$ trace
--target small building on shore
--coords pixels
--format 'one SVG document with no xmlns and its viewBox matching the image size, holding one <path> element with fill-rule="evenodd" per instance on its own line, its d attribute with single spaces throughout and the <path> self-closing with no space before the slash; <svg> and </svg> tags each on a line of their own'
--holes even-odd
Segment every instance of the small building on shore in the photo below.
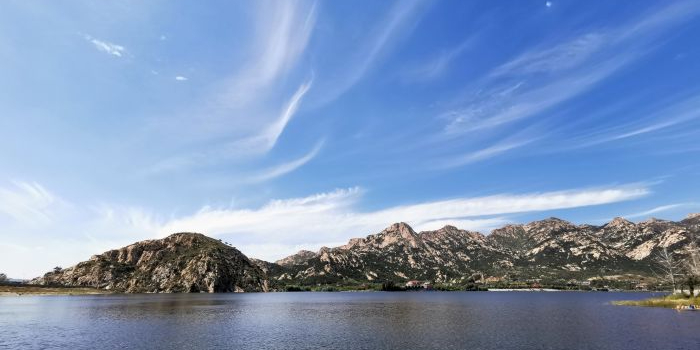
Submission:
<svg viewBox="0 0 700 350">
<path fill-rule="evenodd" d="M 425 281 L 411 280 L 407 282 L 406 281 L 405 287 L 408 289 L 419 289 L 432 290 L 433 288 L 433 284 L 429 281 Z"/>
<path fill-rule="evenodd" d="M 420 286 L 421 285 L 420 281 L 416 280 L 409 280 L 405 285 L 406 288 L 415 288 Z"/>
</svg>

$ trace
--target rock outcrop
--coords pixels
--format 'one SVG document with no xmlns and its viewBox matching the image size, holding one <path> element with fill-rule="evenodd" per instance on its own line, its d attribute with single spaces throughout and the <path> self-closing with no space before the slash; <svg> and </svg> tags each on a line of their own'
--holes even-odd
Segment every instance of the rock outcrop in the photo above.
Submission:
<svg viewBox="0 0 700 350">
<path fill-rule="evenodd" d="M 291 266 L 301 264 L 310 259 L 314 257 L 316 253 L 306 250 L 301 250 L 295 254 L 279 260 L 274 263 L 276 264 L 286 266 Z"/>
<path fill-rule="evenodd" d="M 163 239 L 138 242 L 122 248 L 108 251 L 93 257 L 72 267 L 48 273 L 31 282 L 37 284 L 51 284 L 71 286 L 86 286 L 130 293 L 208 292 L 248 292 L 267 291 L 268 284 L 265 272 L 238 250 L 219 241 L 197 233 L 176 233 Z"/>
<path fill-rule="evenodd" d="M 700 239 L 700 215 L 690 215 L 686 220 L 675 222 L 655 219 L 635 223 L 619 217 L 604 225 L 578 225 L 556 218 L 551 218 L 522 225 L 510 225 L 495 230 L 488 236 L 447 226 L 437 230 L 417 233 L 406 223 L 396 223 L 376 234 L 350 240 L 347 244 L 334 248 L 323 248 L 315 253 L 303 251 L 279 261 L 270 277 L 278 282 L 298 284 L 356 283 L 383 281 L 430 280 L 447 283 L 462 283 L 476 275 L 485 276 L 510 276 L 520 279 L 544 278 L 548 279 L 589 278 L 604 275 L 631 274 L 653 277 L 654 257 L 664 248 L 674 252 L 680 260 L 690 252 L 688 248 L 693 240 Z"/>
</svg>

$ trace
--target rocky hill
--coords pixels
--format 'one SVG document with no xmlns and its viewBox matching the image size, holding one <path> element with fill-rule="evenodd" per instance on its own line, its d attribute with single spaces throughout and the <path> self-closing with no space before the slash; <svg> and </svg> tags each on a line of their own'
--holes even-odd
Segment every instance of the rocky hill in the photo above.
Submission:
<svg viewBox="0 0 700 350">
<path fill-rule="evenodd" d="M 196 233 L 176 233 L 163 239 L 138 242 L 122 248 L 95 255 L 89 260 L 59 271 L 50 272 L 31 282 L 35 284 L 50 284 L 72 286 L 86 286 L 131 293 L 146 292 L 222 292 L 267 291 L 268 283 L 265 272 L 238 250 L 219 241 Z"/>
<path fill-rule="evenodd" d="M 378 233 L 350 240 L 347 244 L 333 248 L 323 247 L 318 252 L 302 251 L 274 263 L 248 258 L 236 249 L 214 239 L 195 233 L 177 233 L 163 239 L 143 241 L 95 256 L 72 267 L 47 273 L 31 283 L 73 286 L 86 286 L 125 292 L 230 292 L 283 290 L 286 286 L 348 285 L 419 280 L 456 285 L 463 285 L 478 282 L 550 281 L 583 280 L 611 276 L 653 277 L 657 254 L 664 248 L 673 253 L 678 260 L 686 259 L 700 243 L 700 215 L 694 214 L 679 222 L 651 219 L 637 224 L 619 217 L 602 226 L 573 224 L 555 217 L 526 224 L 510 225 L 494 230 L 488 236 L 448 226 L 432 231 L 415 232 L 407 223 L 396 223 Z"/>
<path fill-rule="evenodd" d="M 488 236 L 447 226 L 435 231 L 416 232 L 406 223 L 394 224 L 380 232 L 363 238 L 352 239 L 345 245 L 333 248 L 324 247 L 315 253 L 303 251 L 268 266 L 270 277 L 278 282 L 303 285 L 389 281 L 401 282 L 414 279 L 457 284 L 488 278 L 517 280 L 538 279 L 585 279 L 603 276 L 629 274 L 652 277 L 656 254 L 665 247 L 681 259 L 689 254 L 689 246 L 696 236 L 700 239 L 700 215 L 695 214 L 680 222 L 653 219 L 635 224 L 619 217 L 602 226 L 576 225 L 560 219 L 552 218 L 521 225 L 511 225 L 495 230 Z"/>
</svg>

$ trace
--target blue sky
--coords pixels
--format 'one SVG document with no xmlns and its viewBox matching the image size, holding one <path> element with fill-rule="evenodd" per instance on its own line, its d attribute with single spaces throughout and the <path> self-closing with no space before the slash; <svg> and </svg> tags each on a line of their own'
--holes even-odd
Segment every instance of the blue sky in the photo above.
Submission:
<svg viewBox="0 0 700 350">
<path fill-rule="evenodd" d="M 67 266 L 110 248 L 179 231 L 197 231 L 228 241 L 252 257 L 274 260 L 303 249 L 317 249 L 376 232 L 396 221 L 406 221 L 418 229 L 433 229 L 449 224 L 486 233 L 498 226 L 556 216 L 578 223 L 603 223 L 617 215 L 640 221 L 653 216 L 677 220 L 700 209 L 700 83 L 700 3 L 694 1 L 579 2 L 573 1 L 406 1 L 390 2 L 221 1 L 199 2 L 136 1 L 102 2 L 5 1 L 0 6 L 0 98 L 0 270 L 14 277 L 34 277 L 57 265 Z"/>
</svg>

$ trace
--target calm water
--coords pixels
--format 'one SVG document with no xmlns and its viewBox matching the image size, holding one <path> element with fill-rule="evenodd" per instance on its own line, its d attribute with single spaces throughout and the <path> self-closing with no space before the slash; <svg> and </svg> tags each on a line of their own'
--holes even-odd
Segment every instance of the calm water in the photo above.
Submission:
<svg viewBox="0 0 700 350">
<path fill-rule="evenodd" d="M 631 293 L 576 293 L 482 292 L 450 293 L 429 292 L 425 293 L 271 293 L 267 294 L 64 296 L 0 297 L 0 349 L 193 349 L 199 348 L 222 349 L 636 349 L 700 349 L 700 313 L 682 313 L 666 309 L 609 306 L 611 300 L 646 298 L 651 294 Z"/>
</svg>

